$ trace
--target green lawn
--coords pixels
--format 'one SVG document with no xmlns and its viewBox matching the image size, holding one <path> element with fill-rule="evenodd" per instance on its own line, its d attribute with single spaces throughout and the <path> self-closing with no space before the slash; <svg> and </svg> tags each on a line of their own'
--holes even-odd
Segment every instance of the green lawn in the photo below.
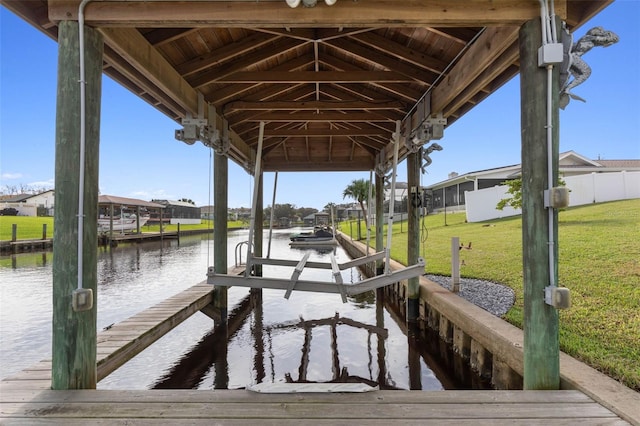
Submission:
<svg viewBox="0 0 640 426">
<path fill-rule="evenodd" d="M 640 392 L 640 199 L 571 208 L 559 213 L 559 284 L 571 290 L 572 305 L 570 309 L 560 311 L 560 344 L 562 350 Z M 465 245 L 472 241 L 472 250 L 464 250 L 460 252 L 465 265 L 460 268 L 463 277 L 484 279 L 504 284 L 515 290 L 516 303 L 504 319 L 522 328 L 523 316 L 522 238 L 520 216 L 479 223 L 465 223 L 465 214 L 450 214 L 442 214 L 427 216 L 424 222 L 426 230 L 422 232 L 421 254 L 426 259 L 426 271 L 433 274 L 450 275 L 450 251 L 451 237 L 457 236 Z M 394 225 L 391 256 L 406 264 L 407 223 Z M 342 231 L 348 233 L 350 226 L 342 223 Z"/>
<path fill-rule="evenodd" d="M 42 238 L 43 232 L 43 224 L 47 224 L 47 238 L 52 238 L 54 227 L 53 222 L 53 217 L 38 217 L 16 216 L 0 216 L 0 240 L 4 241 L 11 240 L 13 224 L 17 225 L 17 240 L 37 239 Z M 203 220 L 201 224 L 195 225 L 180 225 L 180 231 L 200 229 L 210 229 L 214 227 L 212 221 Z M 237 221 L 229 221 L 228 226 L 230 229 L 235 228 L 242 228 L 248 226 L 247 222 Z M 143 232 L 159 232 L 160 228 L 159 225 L 144 225 L 141 230 Z M 164 231 L 177 231 L 177 225 L 165 225 Z"/>
</svg>

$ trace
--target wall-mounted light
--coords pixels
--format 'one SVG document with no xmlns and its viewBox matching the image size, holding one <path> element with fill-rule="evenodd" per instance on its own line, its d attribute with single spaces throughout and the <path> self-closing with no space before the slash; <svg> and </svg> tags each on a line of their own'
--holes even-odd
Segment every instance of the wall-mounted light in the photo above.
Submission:
<svg viewBox="0 0 640 426">
<path fill-rule="evenodd" d="M 292 8 L 296 8 L 297 7 L 302 3 L 304 7 L 312 7 L 316 6 L 317 2 L 317 0 L 285 0 L 288 6 Z M 334 5 L 337 1 L 338 0 L 325 0 L 325 3 L 329 6 L 330 6 Z"/>
</svg>

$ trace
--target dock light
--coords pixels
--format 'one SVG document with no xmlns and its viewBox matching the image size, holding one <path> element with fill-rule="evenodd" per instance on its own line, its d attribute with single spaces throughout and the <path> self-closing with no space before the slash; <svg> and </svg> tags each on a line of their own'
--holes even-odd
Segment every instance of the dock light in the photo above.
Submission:
<svg viewBox="0 0 640 426">
<path fill-rule="evenodd" d="M 285 0 L 288 6 L 292 8 L 294 8 L 298 7 L 301 3 L 305 7 L 315 7 L 317 3 L 317 0 Z M 330 6 L 334 5 L 337 1 L 338 0 L 325 0 L 325 3 L 329 6 Z"/>
</svg>

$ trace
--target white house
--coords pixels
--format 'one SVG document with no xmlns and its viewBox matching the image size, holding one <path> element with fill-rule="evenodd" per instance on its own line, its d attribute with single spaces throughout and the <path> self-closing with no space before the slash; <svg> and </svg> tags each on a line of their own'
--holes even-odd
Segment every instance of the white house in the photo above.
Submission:
<svg viewBox="0 0 640 426">
<path fill-rule="evenodd" d="M 466 197 L 465 192 L 471 192 L 502 185 L 505 181 L 517 178 L 521 175 L 521 164 L 507 166 L 470 172 L 462 175 L 453 172 L 447 180 L 425 187 L 431 196 L 429 211 L 437 212 L 442 211 L 464 211 L 466 207 Z M 559 175 L 563 178 L 581 175 L 621 172 L 640 172 L 640 159 L 622 160 L 591 160 L 573 151 L 569 151 L 559 154 Z"/>
<path fill-rule="evenodd" d="M 18 215 L 23 216 L 37 216 L 38 214 L 46 216 L 53 216 L 54 212 L 54 189 L 35 194 L 21 194 L 5 198 L 1 201 L 0 208 L 14 208 L 18 210 Z"/>
</svg>

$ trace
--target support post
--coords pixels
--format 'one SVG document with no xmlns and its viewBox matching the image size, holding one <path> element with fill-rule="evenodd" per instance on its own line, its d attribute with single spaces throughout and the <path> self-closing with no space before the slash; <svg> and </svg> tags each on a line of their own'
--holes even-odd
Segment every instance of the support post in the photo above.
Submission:
<svg viewBox="0 0 640 426">
<path fill-rule="evenodd" d="M 78 22 L 64 21 L 58 24 L 58 66 L 55 170 L 55 223 L 53 273 L 52 379 L 52 389 L 95 389 L 97 378 L 96 370 L 97 264 L 97 225 L 100 104 L 103 50 L 102 37 L 96 29 L 84 28 L 84 52 L 86 99 L 85 112 L 86 116 L 84 177 L 83 228 L 82 278 L 78 276 L 78 215 L 80 167 L 80 109 L 79 65 L 80 55 Z M 84 287 L 93 291 L 93 304 L 91 309 L 75 312 L 72 307 L 72 292 L 77 289 L 79 277 Z"/>
<path fill-rule="evenodd" d="M 451 268 L 452 272 L 451 276 L 452 284 L 452 292 L 458 293 L 460 288 L 460 257 L 459 259 L 460 246 L 459 237 L 451 237 Z"/>
<path fill-rule="evenodd" d="M 384 228 L 383 230 L 384 222 L 384 176 L 375 173 L 375 207 L 376 211 L 375 222 L 376 227 L 375 238 L 375 242 L 376 252 L 380 252 L 384 250 Z M 381 275 L 384 270 L 383 260 L 378 260 L 376 263 L 376 275 Z"/>
<path fill-rule="evenodd" d="M 214 268 L 217 273 L 226 274 L 228 261 L 227 256 L 228 246 L 227 248 L 228 228 L 227 220 L 228 204 L 228 160 L 225 155 L 216 152 L 214 155 L 214 248 L 213 252 L 214 256 Z M 214 306 L 220 314 L 220 322 L 227 323 L 227 313 L 228 309 L 227 302 L 227 287 L 215 285 L 213 296 L 213 302 Z"/>
<path fill-rule="evenodd" d="M 257 187 L 257 191 L 255 215 L 255 231 L 253 237 L 254 257 L 263 257 L 263 242 L 264 220 L 263 200 L 264 194 L 263 182 L 264 182 L 262 169 L 257 177 L 255 177 L 255 184 Z M 255 264 L 253 267 L 254 274 L 259 277 L 262 276 L 262 265 Z"/>
<path fill-rule="evenodd" d="M 407 172 L 409 192 L 407 199 L 408 203 L 407 265 L 416 265 L 420 256 L 419 250 L 420 236 L 419 215 L 421 206 L 417 203 L 421 199 L 419 188 L 420 177 L 421 149 L 414 153 L 409 153 L 407 160 Z M 411 323 L 415 323 L 419 316 L 419 277 L 408 278 L 407 316 L 406 320 Z"/>
<path fill-rule="evenodd" d="M 538 49 L 541 45 L 541 19 L 534 19 L 522 25 L 519 34 L 521 88 L 522 162 L 522 211 L 524 295 L 524 389 L 542 390 L 547 389 L 559 389 L 559 355 L 558 314 L 555 308 L 544 302 L 544 288 L 550 284 L 550 273 L 549 250 L 554 250 L 555 271 L 557 271 L 557 246 L 556 241 L 549 241 L 549 227 L 555 228 L 554 236 L 557 240 L 557 212 L 551 221 L 544 205 L 544 190 L 548 188 L 546 103 L 547 97 L 547 70 L 538 66 Z M 558 121 L 559 75 L 558 68 L 554 67 L 552 78 L 552 159 L 553 179 L 557 180 L 559 140 Z"/>
</svg>

